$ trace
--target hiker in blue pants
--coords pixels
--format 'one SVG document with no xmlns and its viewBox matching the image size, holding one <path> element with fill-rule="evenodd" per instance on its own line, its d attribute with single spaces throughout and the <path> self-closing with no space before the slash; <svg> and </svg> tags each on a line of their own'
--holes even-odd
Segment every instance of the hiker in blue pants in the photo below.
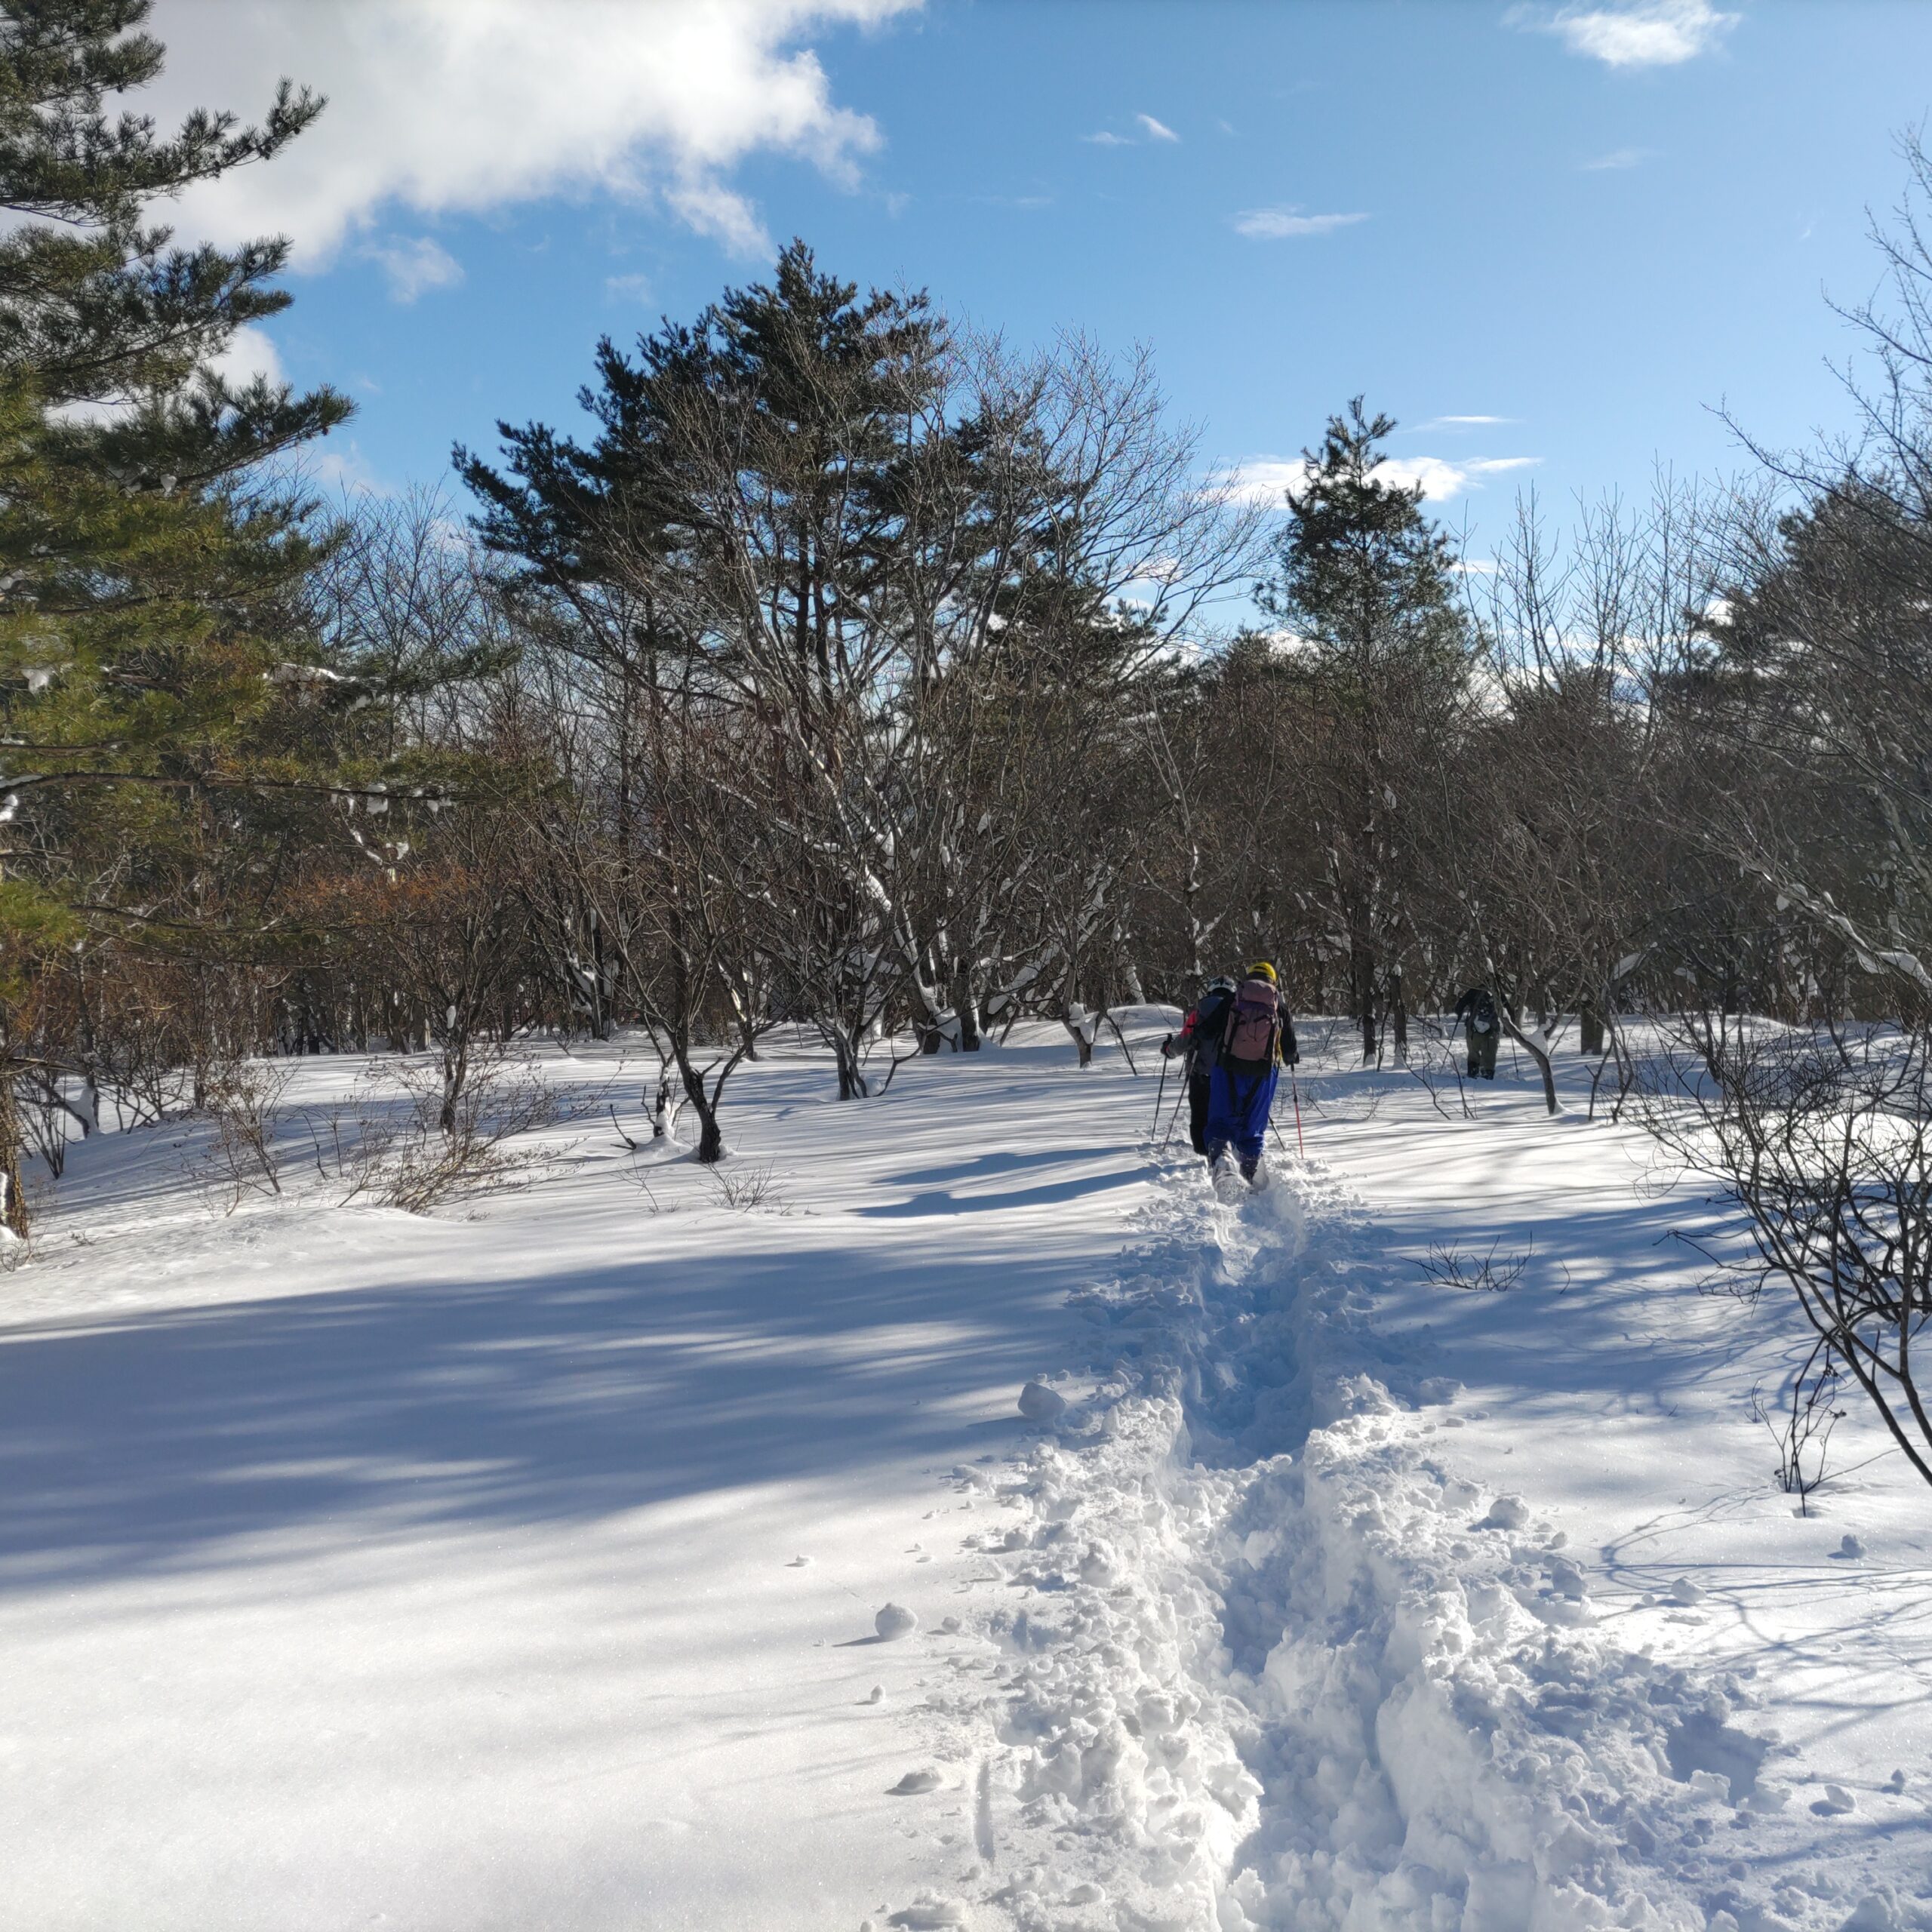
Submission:
<svg viewBox="0 0 1932 1932">
<path fill-rule="evenodd" d="M 1237 988 L 1211 1075 L 1204 1146 L 1211 1170 L 1217 1169 L 1232 1145 L 1243 1178 L 1253 1183 L 1262 1154 L 1280 1066 L 1299 1059 L 1292 1026 L 1281 1011 L 1276 971 L 1269 961 L 1254 963 Z"/>
</svg>

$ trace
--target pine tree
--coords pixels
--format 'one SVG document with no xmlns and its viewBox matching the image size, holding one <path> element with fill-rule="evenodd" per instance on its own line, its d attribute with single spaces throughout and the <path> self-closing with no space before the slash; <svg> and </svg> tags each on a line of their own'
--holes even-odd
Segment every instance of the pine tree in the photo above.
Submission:
<svg viewBox="0 0 1932 1932">
<path fill-rule="evenodd" d="M 184 248 L 146 214 L 155 200 L 274 155 L 315 118 L 322 102 L 285 82 L 260 128 L 199 110 L 165 137 L 149 118 L 109 106 L 158 73 L 163 49 L 139 29 L 149 0 L 0 0 L 0 199 L 20 222 L 0 242 L 0 1182 L 8 1226 L 24 1231 L 14 1084 L 24 1069 L 53 1075 L 31 1035 L 35 983 L 51 955 L 98 931 L 209 923 L 206 848 L 266 792 L 303 782 L 312 764 L 282 715 L 309 688 L 282 667 L 306 657 L 298 592 L 318 553 L 310 505 L 264 482 L 260 466 L 340 423 L 349 405 L 326 388 L 301 396 L 260 377 L 238 386 L 214 367 L 240 328 L 278 312 L 290 298 L 271 284 L 288 257 L 285 240 Z"/>
<path fill-rule="evenodd" d="M 1476 640 L 1457 592 L 1454 548 L 1423 513 L 1422 488 L 1377 475 L 1395 420 L 1384 414 L 1366 415 L 1359 396 L 1329 423 L 1320 449 L 1304 452 L 1305 482 L 1291 494 L 1274 579 L 1260 588 L 1260 601 L 1297 639 L 1295 666 L 1314 727 L 1312 767 L 1321 776 L 1333 912 L 1349 945 L 1350 980 L 1367 1062 L 1377 1058 L 1379 998 L 1392 1020 L 1398 1057 L 1407 1046 L 1400 949 L 1408 924 L 1401 817 L 1420 804 L 1414 795 L 1468 679 Z"/>
</svg>

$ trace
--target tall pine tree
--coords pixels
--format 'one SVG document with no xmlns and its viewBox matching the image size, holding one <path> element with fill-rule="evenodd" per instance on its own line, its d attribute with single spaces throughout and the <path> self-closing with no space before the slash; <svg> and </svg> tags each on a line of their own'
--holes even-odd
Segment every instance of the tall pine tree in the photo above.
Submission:
<svg viewBox="0 0 1932 1932">
<path fill-rule="evenodd" d="M 1457 592 L 1454 549 L 1422 511 L 1423 489 L 1377 475 L 1395 421 L 1385 414 L 1367 415 L 1359 396 L 1329 423 L 1320 448 L 1304 452 L 1305 481 L 1291 495 L 1274 577 L 1261 588 L 1260 602 L 1298 641 L 1294 666 L 1314 725 L 1309 749 L 1324 822 L 1311 829 L 1324 845 L 1331 917 L 1348 945 L 1350 986 L 1367 1062 L 1377 1060 L 1380 1017 L 1391 1020 L 1398 1057 L 1407 1047 L 1401 951 L 1411 928 L 1404 816 L 1425 808 L 1416 793 L 1440 747 L 1444 727 L 1466 690 L 1476 640 Z"/>
<path fill-rule="evenodd" d="M 285 82 L 260 127 L 198 110 L 170 135 L 115 103 L 160 72 L 163 49 L 140 29 L 149 0 L 0 0 L 0 200 L 17 219 L 0 245 L 0 1183 L 7 1225 L 23 1232 L 16 1081 L 58 1077 L 37 1029 L 38 983 L 51 958 L 103 932 L 188 931 L 209 923 L 207 842 L 271 793 L 311 780 L 313 764 L 285 715 L 313 684 L 286 668 L 308 656 L 295 595 L 318 553 L 308 504 L 265 483 L 260 466 L 342 421 L 349 405 L 326 388 L 301 395 L 260 377 L 238 386 L 216 368 L 239 328 L 279 312 L 290 298 L 271 285 L 288 254 L 286 241 L 182 248 L 147 212 L 158 199 L 272 156 L 313 120 L 323 103 Z"/>
</svg>

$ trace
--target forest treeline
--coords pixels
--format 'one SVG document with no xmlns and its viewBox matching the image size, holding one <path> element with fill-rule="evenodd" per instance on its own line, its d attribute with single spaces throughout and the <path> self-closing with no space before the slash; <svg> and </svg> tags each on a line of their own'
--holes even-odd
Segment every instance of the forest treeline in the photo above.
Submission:
<svg viewBox="0 0 1932 1932">
<path fill-rule="evenodd" d="M 1024 353 L 953 323 L 924 296 L 860 291 L 794 243 L 771 274 L 629 345 L 597 345 L 577 425 L 503 425 L 495 449 L 457 451 L 452 489 L 331 505 L 303 483 L 301 454 L 346 415 L 343 399 L 221 374 L 235 331 L 279 309 L 285 245 L 179 248 L 154 211 L 185 184 L 272 159 L 319 105 L 286 87 L 258 128 L 206 115 L 165 136 L 118 107 L 158 66 L 140 0 L 6 0 L 0 7 L 0 196 L 18 218 L 0 242 L 0 1165 L 10 1225 L 25 1227 L 26 1157 L 89 1125 L 103 1094 L 137 1119 L 194 1108 L 238 1059 L 264 1052 L 407 1048 L 436 1056 L 447 1115 L 480 1063 L 515 1037 L 647 1028 L 712 1159 L 727 1077 L 774 1025 L 801 1024 L 829 1044 L 842 1097 L 874 1092 L 897 1051 L 970 1051 L 1023 1014 L 1060 1019 L 1083 1063 L 1120 1003 L 1189 998 L 1204 973 L 1268 956 L 1294 1008 L 1349 1016 L 1367 1060 L 1392 1057 L 1466 985 L 1494 987 L 1509 1030 L 1546 1069 L 1566 1015 L 1583 1051 L 1615 1057 L 1632 1013 L 1921 1021 L 1932 960 L 1932 266 L 1912 218 L 1882 232 L 1891 292 L 1860 321 L 1873 355 L 1850 439 L 1796 454 L 1756 452 L 1749 478 L 1550 513 L 1531 496 L 1486 555 L 1468 555 L 1379 465 L 1393 423 L 1358 399 L 1328 423 L 1290 500 L 1255 504 L 1171 415 L 1150 361 L 1072 337 Z M 1908 217 L 1932 185 L 1915 151 Z"/>
</svg>

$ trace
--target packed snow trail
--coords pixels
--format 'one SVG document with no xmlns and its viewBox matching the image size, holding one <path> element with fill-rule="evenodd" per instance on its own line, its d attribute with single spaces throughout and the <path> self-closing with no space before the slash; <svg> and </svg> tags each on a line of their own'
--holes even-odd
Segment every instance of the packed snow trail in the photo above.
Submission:
<svg viewBox="0 0 1932 1932">
<path fill-rule="evenodd" d="M 939 1749 L 976 1768 L 988 1877 L 977 1899 L 928 1897 L 921 1909 L 1036 1932 L 1545 1932 L 1611 1925 L 1674 1932 L 1850 1924 L 1859 1932 L 1929 1922 L 1922 1820 L 1904 1841 L 1840 1832 L 1829 1866 L 1809 1866 L 1839 1787 L 1801 1807 L 1747 1673 L 1687 1670 L 1631 1652 L 1597 1628 L 1591 1564 L 1533 1499 L 1480 1488 L 1455 1466 L 1460 1389 L 1378 1334 L 1371 1319 L 1386 1272 L 1379 1231 L 1318 1169 L 1278 1175 L 1271 1190 L 1230 1209 L 1192 1170 L 1171 1177 L 1133 1266 L 1084 1298 L 1114 1366 L 1076 1398 L 1002 1488 L 1012 1518 L 998 1536 L 977 1537 L 995 1600 L 968 1625 L 983 1655 L 955 1663 L 959 1681 L 937 1728 Z"/>
</svg>

